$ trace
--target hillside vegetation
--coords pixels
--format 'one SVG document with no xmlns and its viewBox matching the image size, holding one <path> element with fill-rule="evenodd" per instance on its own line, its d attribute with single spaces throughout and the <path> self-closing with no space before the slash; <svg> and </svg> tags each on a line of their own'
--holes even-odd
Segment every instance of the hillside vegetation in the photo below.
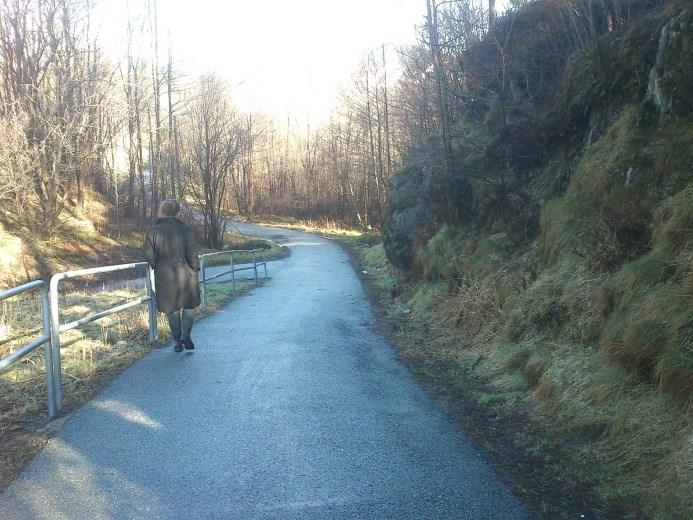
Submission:
<svg viewBox="0 0 693 520">
<path fill-rule="evenodd" d="M 0 285 L 6 287 L 17 285 L 38 278 L 48 279 L 52 274 L 66 270 L 136 261 L 142 260 L 143 227 L 130 222 L 114 222 L 112 205 L 106 198 L 94 192 L 87 192 L 83 204 L 68 205 L 59 222 L 48 236 L 43 236 L 10 205 L 0 206 Z"/>
<path fill-rule="evenodd" d="M 457 63 L 464 73 L 463 109 L 453 121 L 449 151 L 441 134 L 430 138 L 428 144 L 413 152 L 391 182 L 389 218 L 384 229 L 384 248 L 370 248 L 365 262 L 382 273 L 379 283 L 392 295 L 390 312 L 403 326 L 404 353 L 420 368 L 451 387 L 464 388 L 481 403 L 502 413 L 521 409 L 559 435 L 568 449 L 562 456 L 578 482 L 585 477 L 606 510 L 638 518 L 690 518 L 693 514 L 693 94 L 693 9 L 688 2 L 629 1 L 593 4 L 592 27 L 580 25 L 565 15 L 564 2 L 545 0 L 526 4 L 499 19 L 483 40 L 460 51 Z"/>
</svg>

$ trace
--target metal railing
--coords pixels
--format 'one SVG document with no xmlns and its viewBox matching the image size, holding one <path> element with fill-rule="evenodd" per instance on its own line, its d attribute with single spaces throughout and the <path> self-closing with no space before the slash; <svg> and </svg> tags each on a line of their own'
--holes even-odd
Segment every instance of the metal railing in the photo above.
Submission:
<svg viewBox="0 0 693 520">
<path fill-rule="evenodd" d="M 0 292 L 0 301 L 34 290 L 40 290 L 41 296 L 42 330 L 42 335 L 0 360 L 0 373 L 7 371 L 21 360 L 41 346 L 45 344 L 44 357 L 46 376 L 46 383 L 49 417 L 54 417 L 61 406 L 56 399 L 55 370 L 54 360 L 59 359 L 59 352 L 55 356 L 53 350 L 54 346 L 51 341 L 50 308 L 47 285 L 46 281 L 38 280 Z"/>
<path fill-rule="evenodd" d="M 60 349 L 60 333 L 65 332 L 130 308 L 147 303 L 149 308 L 149 340 L 153 342 L 158 338 L 156 315 L 156 301 L 155 297 L 153 271 L 147 262 L 124 264 L 71 271 L 57 274 L 52 277 L 50 283 L 50 333 L 53 349 L 56 354 L 53 358 L 53 380 L 56 411 L 60 410 L 63 405 L 63 400 Z M 98 274 L 141 268 L 146 266 L 147 274 L 145 278 L 146 296 L 82 318 L 61 325 L 59 319 L 59 300 L 58 295 L 59 283 L 63 280 Z"/>
<path fill-rule="evenodd" d="M 45 345 L 44 356 L 49 417 L 53 418 L 63 408 L 62 373 L 60 349 L 61 345 L 60 334 L 133 307 L 148 304 L 149 340 L 153 343 L 158 337 L 154 272 L 147 262 L 131 263 L 71 271 L 55 274 L 48 285 L 45 281 L 38 280 L 0 292 L 0 301 L 34 290 L 41 290 L 42 335 L 0 360 L 0 373 L 6 372 L 21 360 L 41 346 Z M 145 285 L 146 289 L 146 296 L 139 298 L 67 323 L 60 324 L 59 286 L 62 281 L 91 275 L 115 272 L 146 267 Z M 202 310 L 207 311 L 207 282 L 231 274 L 233 295 L 236 291 L 236 273 L 249 270 L 253 270 L 255 283 L 258 284 L 258 267 L 264 267 L 264 278 L 268 279 L 266 254 L 264 250 L 233 250 L 199 255 L 202 274 L 201 284 Z M 230 255 L 228 270 L 207 278 L 206 273 L 206 262 L 207 258 L 225 254 Z M 240 254 L 252 256 L 252 262 L 238 262 Z M 258 251 L 262 251 L 262 260 L 258 261 Z"/>
<path fill-rule="evenodd" d="M 258 286 L 258 267 L 262 266 L 264 269 L 264 278 L 268 279 L 266 254 L 264 249 L 253 249 L 251 250 L 233 250 L 210 253 L 199 255 L 201 274 L 201 294 L 202 308 L 203 312 L 207 312 L 207 282 L 217 279 L 224 276 L 231 275 L 232 293 L 234 296 L 236 292 L 236 273 L 253 269 L 255 285 Z M 206 275 L 207 263 L 208 258 L 219 256 L 220 255 L 229 255 L 229 270 L 218 273 L 208 278 Z M 252 262 L 237 262 L 233 255 L 243 254 L 252 256 Z M 262 253 L 262 261 L 258 261 L 257 256 L 258 251 Z M 236 267 L 238 264 L 246 267 Z"/>
</svg>

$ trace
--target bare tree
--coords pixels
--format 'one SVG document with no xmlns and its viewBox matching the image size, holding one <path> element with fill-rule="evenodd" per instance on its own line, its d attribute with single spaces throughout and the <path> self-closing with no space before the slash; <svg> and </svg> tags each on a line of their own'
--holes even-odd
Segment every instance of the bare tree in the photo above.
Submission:
<svg viewBox="0 0 693 520">
<path fill-rule="evenodd" d="M 150 135 L 150 154 L 151 194 L 152 200 L 151 209 L 151 219 L 155 218 L 158 201 L 160 195 L 165 196 L 165 180 L 160 171 L 161 167 L 161 82 L 158 59 L 158 17 L 157 4 L 156 0 L 148 0 L 148 9 L 150 30 L 152 36 L 153 58 L 151 65 L 153 113 L 154 120 L 152 129 L 151 114 L 149 119 Z"/>
<path fill-rule="evenodd" d="M 426 24 L 428 36 L 428 43 L 432 57 L 433 71 L 435 76 L 437 105 L 440 121 L 440 130 L 444 148 L 446 154 L 450 163 L 452 154 L 450 131 L 450 126 L 446 86 L 441 53 L 441 45 L 439 40 L 438 7 L 435 0 L 427 0 L 427 11 L 428 15 Z"/>
<path fill-rule="evenodd" d="M 168 148 L 167 152 L 171 194 L 174 198 L 176 195 L 176 184 L 179 177 L 178 164 L 178 150 L 176 144 L 177 142 L 175 137 L 176 133 L 174 126 L 173 89 L 173 59 L 171 47 L 169 45 L 168 56 L 168 61 L 166 75 L 167 90 L 168 110 L 168 134 L 167 136 Z"/>
<path fill-rule="evenodd" d="M 200 207 L 204 218 L 205 238 L 208 244 L 213 247 L 222 247 L 225 229 L 224 204 L 229 176 L 239 153 L 241 143 L 238 117 L 230 102 L 226 85 L 216 76 L 211 74 L 200 77 L 189 106 L 188 115 L 187 143 L 190 156 L 190 172 L 193 178 L 190 187 L 193 197 Z"/>
<path fill-rule="evenodd" d="M 100 60 L 88 41 L 88 23 L 89 3 L 75 0 L 48 0 L 36 3 L 25 0 L 3 3 L 0 9 L 0 65 L 3 79 L 0 95 L 2 116 L 24 124 L 26 164 L 30 166 L 33 198 L 38 206 L 39 212 L 28 212 L 25 216 L 46 236 L 59 222 L 59 217 L 76 187 L 78 199 L 83 195 L 84 170 L 104 153 L 99 136 L 99 107 L 103 102 L 109 76 L 105 71 L 106 63 Z"/>
</svg>

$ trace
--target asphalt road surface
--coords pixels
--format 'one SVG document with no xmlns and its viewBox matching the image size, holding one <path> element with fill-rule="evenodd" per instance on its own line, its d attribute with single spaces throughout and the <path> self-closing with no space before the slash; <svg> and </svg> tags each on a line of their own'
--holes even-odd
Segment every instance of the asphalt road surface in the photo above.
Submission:
<svg viewBox="0 0 693 520">
<path fill-rule="evenodd" d="M 406 368 L 397 359 L 392 348 L 373 327 L 374 315 L 345 253 L 333 242 L 296 231 L 272 230 L 241 223 L 241 231 L 283 239 L 293 253 L 288 259 L 270 264 L 271 281 L 194 326 L 193 335 L 197 348 L 193 353 L 174 353 L 170 347 L 156 350 L 127 370 L 91 401 L 78 410 L 0 498 L 0 519 L 286 519 L 523 519 L 532 517 L 446 416 L 425 395 Z"/>
</svg>

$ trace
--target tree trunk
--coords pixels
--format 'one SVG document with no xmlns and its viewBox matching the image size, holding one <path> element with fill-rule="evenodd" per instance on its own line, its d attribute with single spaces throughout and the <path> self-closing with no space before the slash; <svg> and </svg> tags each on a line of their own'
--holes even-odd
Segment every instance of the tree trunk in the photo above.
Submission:
<svg viewBox="0 0 693 520">
<path fill-rule="evenodd" d="M 169 46 L 169 57 L 167 71 L 167 87 L 168 109 L 168 145 L 169 167 L 171 197 L 176 198 L 176 181 L 177 173 L 174 162 L 174 155 L 172 147 L 172 142 L 174 133 L 173 124 L 172 86 L 172 52 Z"/>
</svg>

